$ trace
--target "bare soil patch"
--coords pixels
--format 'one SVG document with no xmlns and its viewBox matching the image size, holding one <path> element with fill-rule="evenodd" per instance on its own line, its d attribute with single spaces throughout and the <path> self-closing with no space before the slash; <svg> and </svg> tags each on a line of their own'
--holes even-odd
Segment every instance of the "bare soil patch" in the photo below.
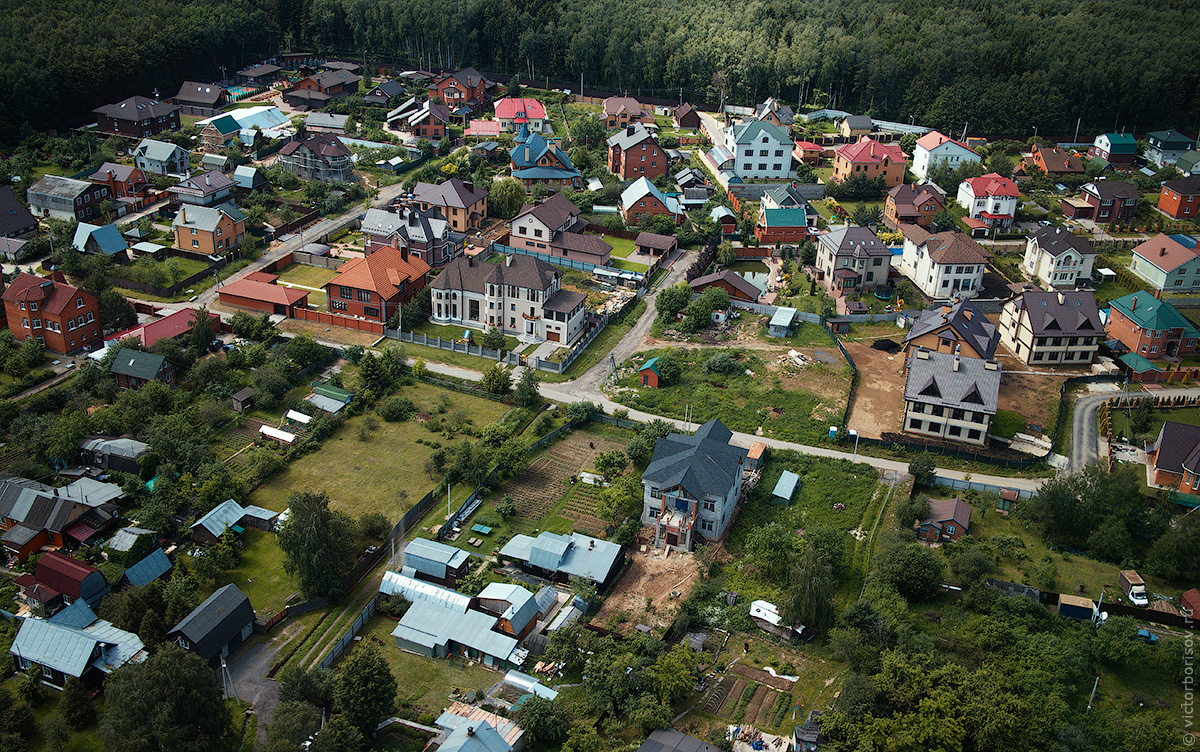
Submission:
<svg viewBox="0 0 1200 752">
<path fill-rule="evenodd" d="M 720 711 L 719 715 L 726 719 L 730 719 L 739 702 L 742 695 L 748 683 L 743 679 L 739 678 L 734 685 Z"/>
<path fill-rule="evenodd" d="M 769 727 L 774 727 L 775 704 L 780 694 L 779 692 L 772 690 L 767 690 L 767 693 L 761 705 L 756 719 L 752 719 L 747 714 L 747 722 L 753 723 L 756 727 L 761 729 Z"/>
<path fill-rule="evenodd" d="M 855 363 L 859 374 L 859 381 L 849 414 L 848 427 L 859 431 L 862 436 L 877 438 L 884 432 L 900 428 L 903 419 L 904 391 L 905 377 L 901 372 L 904 362 L 902 354 L 891 355 L 872 348 L 867 343 L 846 341 L 844 345 Z"/>
<path fill-rule="evenodd" d="M 1041 425 L 1043 431 L 1053 431 L 1052 421 L 1059 396 L 1059 391 L 1066 376 L 1007 373 L 1003 373 L 998 403 L 999 409 L 1012 411 L 1022 415 L 1031 426 Z"/>
<path fill-rule="evenodd" d="M 307 333 L 315 339 L 336 342 L 340 344 L 369 346 L 380 339 L 380 335 L 336 326 L 328 326 L 320 323 L 288 318 L 281 322 L 277 327 L 282 331 L 297 333 Z"/>
<path fill-rule="evenodd" d="M 788 679 L 774 676 L 767 672 L 739 662 L 732 667 L 731 671 L 738 675 L 772 688 L 784 691 L 791 691 L 794 682 Z"/>
<path fill-rule="evenodd" d="M 756 720 L 762 706 L 769 694 L 774 694 L 765 686 L 759 685 L 754 695 L 748 704 L 743 716 L 744 723 L 754 723 Z"/>
<path fill-rule="evenodd" d="M 630 567 L 614 586 L 599 612 L 593 620 L 594 624 L 607 626 L 609 614 L 624 612 L 630 616 L 614 630 L 625 634 L 632 633 L 638 621 L 653 627 L 667 628 L 673 620 L 677 605 L 686 599 L 699 577 L 699 567 L 692 553 L 672 552 L 668 557 L 647 542 L 650 532 L 643 529 L 630 555 L 632 562 Z M 654 611 L 646 611 L 647 599 L 649 598 Z M 672 590 L 679 593 L 678 598 L 671 598 Z M 639 551 L 642 545 L 646 546 L 646 552 Z"/>
</svg>

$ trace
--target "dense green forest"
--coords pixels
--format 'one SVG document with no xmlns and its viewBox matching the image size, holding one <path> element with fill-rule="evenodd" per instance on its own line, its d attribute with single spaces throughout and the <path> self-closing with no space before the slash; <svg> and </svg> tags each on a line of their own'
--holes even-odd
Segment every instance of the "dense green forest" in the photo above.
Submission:
<svg viewBox="0 0 1200 752">
<path fill-rule="evenodd" d="M 487 70 L 575 81 L 583 74 L 586 85 L 694 100 L 718 100 L 714 79 L 723 80 L 728 101 L 748 104 L 770 95 L 826 105 L 958 131 L 967 120 L 973 133 L 1022 136 L 1033 131 L 1070 137 L 1080 117 L 1084 136 L 1111 127 L 1143 131 L 1167 126 L 1193 133 L 1200 124 L 1200 37 L 1187 32 L 1194 3 L 1178 0 L 1109 3 L 1062 0 L 861 0 L 781 0 L 698 3 L 686 0 L 213 0 L 147 2 L 5 0 L 6 22 L 0 30 L 0 136 L 11 140 L 25 120 L 40 128 L 81 116 L 94 105 L 136 92 L 169 91 L 184 77 L 216 78 L 222 65 L 231 69 L 282 49 L 310 49 L 432 67 L 476 65 Z"/>
</svg>

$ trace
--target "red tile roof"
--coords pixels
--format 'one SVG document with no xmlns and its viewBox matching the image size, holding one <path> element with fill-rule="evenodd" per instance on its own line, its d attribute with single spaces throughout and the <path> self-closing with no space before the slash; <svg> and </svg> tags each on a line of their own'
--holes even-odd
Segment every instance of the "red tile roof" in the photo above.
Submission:
<svg viewBox="0 0 1200 752">
<path fill-rule="evenodd" d="M 403 283 L 420 279 L 428 273 L 430 268 L 426 262 L 412 254 L 405 254 L 401 250 L 389 247 L 384 247 L 375 251 L 368 256 L 351 260 L 340 267 L 339 272 L 327 285 L 336 285 L 377 292 L 386 300 L 392 298 Z"/>
<path fill-rule="evenodd" d="M 66 283 L 65 277 L 57 272 L 44 278 L 21 271 L 4 292 L 3 300 L 9 302 L 38 302 L 42 310 L 56 315 L 61 314 L 68 304 L 74 305 L 73 301 L 82 294 L 90 298 L 92 293 L 82 292 L 77 288 Z"/>
<path fill-rule="evenodd" d="M 141 341 L 144 348 L 150 348 L 158 341 L 179 336 L 192 329 L 196 311 L 191 308 L 184 308 L 160 319 L 106 337 L 104 341 L 118 341 L 127 337 L 138 337 Z M 219 322 L 219 315 L 210 311 L 209 315 L 210 321 Z"/>
<path fill-rule="evenodd" d="M 270 284 L 274 284 L 278 278 L 278 276 L 264 271 L 253 271 L 243 276 L 242 279 Z"/>
<path fill-rule="evenodd" d="M 874 163 L 881 162 L 886 158 L 893 162 L 903 162 L 908 158 L 898 144 L 884 144 L 876 141 L 868 136 L 862 136 L 859 141 L 839 147 L 835 153 L 851 163 Z"/>
<path fill-rule="evenodd" d="M 528 98 L 503 98 L 496 101 L 494 106 L 496 119 L 513 119 L 520 118 L 524 121 L 530 119 L 546 119 L 546 111 L 544 105 L 536 99 Z"/>
<path fill-rule="evenodd" d="M 979 177 L 971 178 L 963 182 L 970 184 L 974 197 L 986 196 L 1019 197 L 1019 190 L 1015 182 L 1011 179 L 1003 177 L 996 173 L 989 173 Z"/>
<path fill-rule="evenodd" d="M 916 144 L 930 151 L 948 142 L 952 142 L 964 148 L 974 152 L 967 144 L 951 138 L 937 131 L 931 131 L 917 140 Z"/>
<path fill-rule="evenodd" d="M 240 279 L 224 285 L 218 289 L 219 296 L 223 298 L 227 295 L 257 301 L 290 306 L 305 302 L 308 294 L 307 290 L 285 288 L 274 284 L 269 284 L 259 281 L 244 279 Z"/>
</svg>

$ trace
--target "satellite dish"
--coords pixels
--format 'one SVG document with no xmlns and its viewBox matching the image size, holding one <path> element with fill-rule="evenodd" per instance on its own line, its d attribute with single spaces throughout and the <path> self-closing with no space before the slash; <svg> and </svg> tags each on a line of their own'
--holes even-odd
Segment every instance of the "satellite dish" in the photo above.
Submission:
<svg viewBox="0 0 1200 752">
<path fill-rule="evenodd" d="M 1100 617 L 1100 621 L 1105 621 L 1109 618 L 1109 614 L 1106 610 L 1105 612 L 1101 612 Z"/>
</svg>

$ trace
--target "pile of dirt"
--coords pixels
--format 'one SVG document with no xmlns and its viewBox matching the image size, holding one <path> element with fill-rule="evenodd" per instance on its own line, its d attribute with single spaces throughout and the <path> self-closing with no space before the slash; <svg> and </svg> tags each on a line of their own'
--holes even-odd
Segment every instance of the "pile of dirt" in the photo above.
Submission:
<svg viewBox="0 0 1200 752">
<path fill-rule="evenodd" d="M 885 338 L 876 340 L 871 345 L 872 348 L 886 353 L 893 354 L 900 352 L 902 348 L 901 345 L 890 339 Z"/>
</svg>

